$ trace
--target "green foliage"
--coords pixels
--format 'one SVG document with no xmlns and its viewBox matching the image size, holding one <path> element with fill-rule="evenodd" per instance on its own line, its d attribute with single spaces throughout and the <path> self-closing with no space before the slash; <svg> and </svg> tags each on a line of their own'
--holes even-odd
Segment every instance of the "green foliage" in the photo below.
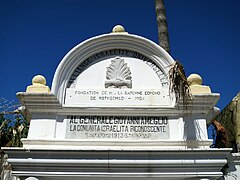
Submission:
<svg viewBox="0 0 240 180">
<path fill-rule="evenodd" d="M 9 125 L 8 125 L 10 121 L 6 119 L 5 119 L 3 114 L 0 114 L 0 135 L 1 147 L 6 146 L 11 139 L 11 129 Z"/>
<path fill-rule="evenodd" d="M 29 125 L 28 121 L 24 119 L 22 115 L 19 115 L 15 116 L 15 121 L 13 125 L 11 127 L 12 132 L 11 133 L 11 146 L 17 147 L 21 147 L 22 145 L 21 138 L 26 138 L 27 136 Z"/>
<path fill-rule="evenodd" d="M 14 111 L 19 106 L 15 105 L 11 105 L 14 104 L 6 99 L 0 98 L 0 141 L 1 147 L 8 146 L 18 147 L 22 146 L 21 138 L 23 138 L 27 137 L 27 135 L 29 127 L 29 123 L 23 116 L 19 111 Z"/>
</svg>

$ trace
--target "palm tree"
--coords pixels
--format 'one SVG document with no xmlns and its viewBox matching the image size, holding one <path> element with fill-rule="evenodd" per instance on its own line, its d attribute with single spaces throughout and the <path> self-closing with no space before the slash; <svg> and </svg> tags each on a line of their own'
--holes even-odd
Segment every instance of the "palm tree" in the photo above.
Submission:
<svg viewBox="0 0 240 180">
<path fill-rule="evenodd" d="M 169 53 L 170 53 L 169 39 L 168 32 L 168 28 L 167 24 L 166 13 L 164 5 L 164 0 L 155 0 L 155 6 L 157 18 L 158 32 L 158 38 L 159 44 L 163 49 Z"/>
<path fill-rule="evenodd" d="M 187 108 L 188 103 L 192 101 L 192 96 L 190 90 L 187 80 L 183 65 L 178 61 L 174 61 L 176 62 L 171 65 L 169 72 L 169 76 L 170 84 L 169 88 L 170 92 L 175 93 L 176 98 L 176 102 L 181 99 L 183 102 L 184 107 Z M 164 5 L 164 0 L 155 0 L 155 7 L 157 19 L 158 31 L 158 38 L 159 44 L 163 49 L 169 53 L 170 53 L 169 37 L 168 32 L 168 28 L 167 24 L 166 13 Z"/>
</svg>

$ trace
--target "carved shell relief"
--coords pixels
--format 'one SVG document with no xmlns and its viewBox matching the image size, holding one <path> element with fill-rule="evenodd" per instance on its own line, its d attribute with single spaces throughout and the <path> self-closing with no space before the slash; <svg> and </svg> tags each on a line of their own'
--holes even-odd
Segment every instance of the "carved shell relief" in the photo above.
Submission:
<svg viewBox="0 0 240 180">
<path fill-rule="evenodd" d="M 132 88 L 132 80 L 131 73 L 130 69 L 124 61 L 124 59 L 119 58 L 121 57 L 116 57 L 116 58 L 112 60 L 110 65 L 107 68 L 106 75 L 105 88 Z"/>
</svg>

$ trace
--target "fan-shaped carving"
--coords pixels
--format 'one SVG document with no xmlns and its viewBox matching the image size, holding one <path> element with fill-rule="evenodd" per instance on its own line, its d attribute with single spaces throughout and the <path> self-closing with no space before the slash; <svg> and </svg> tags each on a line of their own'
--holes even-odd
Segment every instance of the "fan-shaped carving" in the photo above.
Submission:
<svg viewBox="0 0 240 180">
<path fill-rule="evenodd" d="M 116 58 L 112 60 L 110 65 L 111 66 L 107 67 L 106 77 L 105 86 L 107 88 L 111 87 L 114 88 L 132 88 L 131 72 L 130 69 L 124 61 L 125 60 L 118 57 L 116 57 Z"/>
</svg>

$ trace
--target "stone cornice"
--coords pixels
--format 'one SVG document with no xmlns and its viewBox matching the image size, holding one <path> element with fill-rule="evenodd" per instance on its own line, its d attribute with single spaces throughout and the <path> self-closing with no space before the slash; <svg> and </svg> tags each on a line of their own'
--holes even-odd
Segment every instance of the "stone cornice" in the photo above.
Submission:
<svg viewBox="0 0 240 180">
<path fill-rule="evenodd" d="M 82 177 L 86 175 L 91 175 L 91 177 L 137 177 L 141 178 L 150 176 L 162 178 L 167 177 L 191 178 L 192 177 L 218 177 L 222 176 L 221 168 L 227 163 L 226 157 L 232 149 L 171 149 L 163 150 L 159 149 L 135 150 L 110 150 L 106 148 L 105 150 L 97 150 L 93 148 L 92 150 L 84 150 L 80 148 L 77 150 L 54 150 L 11 148 L 4 148 L 4 150 L 9 156 L 8 161 L 14 168 L 11 174 L 18 176 L 58 176 L 65 177 L 69 176 L 76 177 Z"/>
<path fill-rule="evenodd" d="M 16 94 L 23 106 L 25 106 L 29 112 L 33 113 L 34 112 L 38 113 L 45 112 L 58 114 L 63 115 L 87 115 L 85 114 L 92 115 L 120 115 L 124 114 L 130 116 L 138 116 L 136 115 L 146 116 L 150 115 L 155 116 L 175 116 L 191 114 L 208 114 L 209 110 L 214 107 L 220 96 L 218 93 L 205 94 L 201 95 L 194 95 L 193 100 L 188 102 L 186 106 L 184 106 L 181 100 L 177 103 L 176 107 L 168 107 L 170 106 L 162 107 L 153 106 L 143 107 L 90 107 L 84 106 L 80 107 L 68 106 L 62 106 L 54 94 L 44 93 L 30 93 L 20 92 Z"/>
</svg>

